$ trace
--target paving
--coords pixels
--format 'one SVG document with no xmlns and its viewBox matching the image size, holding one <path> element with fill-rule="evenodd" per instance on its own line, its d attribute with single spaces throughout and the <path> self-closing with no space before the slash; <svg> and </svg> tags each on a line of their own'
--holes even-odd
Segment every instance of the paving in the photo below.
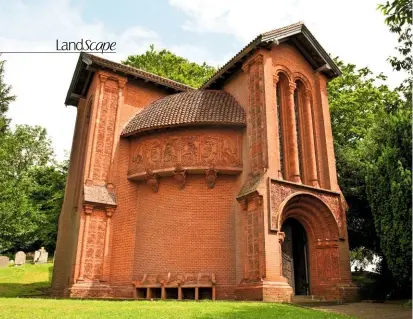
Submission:
<svg viewBox="0 0 413 319">
<path fill-rule="evenodd" d="M 412 308 L 404 307 L 402 302 L 387 302 L 383 303 L 365 302 L 357 302 L 359 303 L 337 304 L 330 304 L 328 305 L 320 303 L 321 304 L 312 304 L 310 307 L 314 309 L 321 310 L 349 315 L 363 319 L 408 319 L 412 318 Z"/>
</svg>

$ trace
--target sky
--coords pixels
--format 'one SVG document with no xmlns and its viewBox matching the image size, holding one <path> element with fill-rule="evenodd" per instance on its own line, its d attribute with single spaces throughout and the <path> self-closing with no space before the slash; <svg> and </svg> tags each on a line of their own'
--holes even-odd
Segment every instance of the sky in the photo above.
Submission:
<svg viewBox="0 0 413 319">
<path fill-rule="evenodd" d="M 116 41 L 116 54 L 105 54 L 104 57 L 119 62 L 129 55 L 142 53 L 153 43 L 157 49 L 165 48 L 192 61 L 200 63 L 205 62 L 214 66 L 221 66 L 260 33 L 281 27 L 302 20 L 327 52 L 359 67 L 369 66 L 376 74 L 382 72 L 387 75 L 390 86 L 395 87 L 402 81 L 403 75 L 392 70 L 387 58 L 395 53 L 394 48 L 397 44 L 396 35 L 390 33 L 384 22 L 384 17 L 377 9 L 377 5 L 385 0 L 311 0 L 248 0 L 119 0 L 115 1 L 101 0 L 0 0 L 0 52 L 13 51 L 56 51 L 56 41 L 79 41 L 84 38 L 96 41 Z M 39 125 L 45 127 L 52 141 L 57 159 L 62 160 L 71 147 L 76 114 L 76 107 L 63 105 L 79 54 L 27 54 L 3 53 L 0 58 L 6 61 L 5 82 L 12 86 L 12 93 L 18 97 L 11 105 L 8 113 L 13 125 L 20 124 Z"/>
</svg>

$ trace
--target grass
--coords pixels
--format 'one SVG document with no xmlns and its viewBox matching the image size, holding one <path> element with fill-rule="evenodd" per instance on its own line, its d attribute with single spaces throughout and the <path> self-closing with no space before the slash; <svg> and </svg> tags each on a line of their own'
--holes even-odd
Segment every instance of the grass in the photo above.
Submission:
<svg viewBox="0 0 413 319">
<path fill-rule="evenodd" d="M 115 301 L 55 299 L 23 298 L 29 296 L 37 296 L 47 293 L 50 283 L 52 268 L 51 264 L 43 265 L 28 265 L 0 269 L 0 319 L 7 318 L 25 319 L 80 318 L 137 318 L 141 319 L 150 318 L 197 318 L 201 319 L 224 318 L 232 319 L 237 318 L 254 318 L 331 319 L 335 318 L 339 319 L 352 318 L 347 316 L 283 304 L 252 302 L 235 302 L 215 301 L 189 302 L 167 301 Z"/>
<path fill-rule="evenodd" d="M 52 264 L 41 264 L 37 265 L 27 264 L 26 265 L 6 268 L 0 268 L 0 297 L 23 297 L 44 295 L 50 287 L 52 270 Z"/>
</svg>

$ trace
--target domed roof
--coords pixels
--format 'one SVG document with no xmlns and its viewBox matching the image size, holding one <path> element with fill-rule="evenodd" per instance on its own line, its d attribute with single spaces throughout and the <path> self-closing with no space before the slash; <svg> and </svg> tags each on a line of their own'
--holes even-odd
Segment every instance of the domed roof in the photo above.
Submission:
<svg viewBox="0 0 413 319">
<path fill-rule="evenodd" d="M 129 136 L 141 132 L 159 128 L 170 127 L 196 125 L 226 125 L 245 126 L 245 111 L 239 104 L 232 95 L 224 91 L 208 90 L 195 90 L 171 95 L 155 101 L 133 117 L 126 126 L 123 131 L 121 136 Z"/>
</svg>

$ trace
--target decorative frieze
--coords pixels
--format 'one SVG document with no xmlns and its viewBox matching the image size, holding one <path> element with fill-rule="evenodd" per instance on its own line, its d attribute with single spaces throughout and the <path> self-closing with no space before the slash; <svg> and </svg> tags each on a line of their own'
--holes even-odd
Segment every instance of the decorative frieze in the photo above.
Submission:
<svg viewBox="0 0 413 319">
<path fill-rule="evenodd" d="M 213 166 L 221 171 L 230 170 L 237 170 L 241 171 L 242 166 L 241 151 L 241 132 L 235 131 L 201 131 L 197 130 L 159 134 L 138 138 L 132 142 L 132 149 L 128 174 L 133 177 L 143 175 L 149 169 L 153 172 L 169 172 L 180 180 L 180 184 L 185 181 L 182 174 L 182 170 L 192 169 L 202 171 Z M 179 171 L 176 169 L 179 164 Z M 181 177 L 175 175 L 181 175 Z"/>
</svg>

